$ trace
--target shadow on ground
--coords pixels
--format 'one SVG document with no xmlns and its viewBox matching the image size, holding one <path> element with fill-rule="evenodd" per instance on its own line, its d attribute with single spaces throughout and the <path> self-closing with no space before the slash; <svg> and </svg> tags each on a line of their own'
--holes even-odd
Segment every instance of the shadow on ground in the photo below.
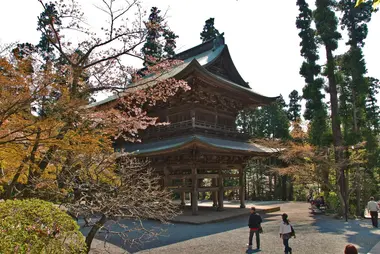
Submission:
<svg viewBox="0 0 380 254">
<path fill-rule="evenodd" d="M 107 235 L 107 242 L 111 243 L 124 249 L 131 253 L 133 253 L 144 250 L 156 248 L 180 242 L 196 238 L 220 233 L 241 228 L 247 228 L 249 212 L 247 208 L 247 214 L 242 216 L 214 223 L 197 225 L 175 223 L 169 224 L 162 224 L 156 221 L 144 221 L 144 227 L 149 230 L 160 228 L 166 231 L 154 240 L 146 242 L 141 246 L 132 245 L 132 246 L 124 244 L 123 240 L 118 236 L 112 235 L 114 236 Z M 278 213 L 270 213 L 262 215 L 266 222 L 271 221 L 278 220 Z M 130 239 L 137 239 L 144 236 L 138 232 L 133 232 L 128 235 Z M 120 223 L 126 226 L 133 227 L 133 221 L 127 220 L 121 220 Z M 97 239 L 102 240 L 106 237 L 105 233 L 100 232 L 96 237 Z M 113 231 L 121 232 L 124 230 L 120 227 L 116 225 L 112 227 Z M 247 253 L 254 253 L 258 250 L 247 250 Z M 86 235 L 88 230 L 81 230 Z"/>
<path fill-rule="evenodd" d="M 313 226 L 322 234 L 329 234 L 344 235 L 348 243 L 358 246 L 359 253 L 368 253 L 376 244 L 380 239 L 380 230 L 372 227 L 370 220 L 366 219 L 358 220 L 348 220 L 348 222 L 343 221 L 345 220 L 333 219 L 329 216 L 319 215 L 316 218 L 315 222 L 310 225 Z"/>
<path fill-rule="evenodd" d="M 294 239 L 294 244 L 298 243 L 298 248 L 302 247 L 301 251 L 305 251 L 311 247 L 309 245 L 317 244 L 319 250 L 323 250 L 324 246 L 328 246 L 332 248 L 329 253 L 338 253 L 341 249 L 343 253 L 344 244 L 351 243 L 359 247 L 359 253 L 368 253 L 371 249 L 380 240 L 380 230 L 373 229 L 369 220 L 351 220 L 347 223 L 342 220 L 333 219 L 332 217 L 321 215 L 311 215 L 307 204 L 299 202 L 293 203 L 283 203 L 281 206 L 281 211 L 263 215 L 264 221 L 263 228 L 266 239 L 278 238 L 278 227 L 280 220 L 280 214 L 287 212 L 296 232 L 297 240 Z M 248 212 L 247 215 L 221 222 L 201 225 L 181 224 L 175 224 L 163 225 L 155 221 L 148 221 L 144 222 L 144 226 L 149 229 L 158 227 L 166 229 L 166 233 L 153 241 L 147 242 L 139 248 L 137 246 L 131 247 L 122 247 L 130 253 L 135 253 L 139 251 L 153 249 L 197 238 L 220 234 L 220 236 L 213 236 L 213 239 L 222 239 L 226 236 L 225 232 L 239 230 L 242 236 L 247 228 Z M 112 237 L 107 240 L 111 243 L 121 247 L 125 246 L 119 237 Z M 244 252 L 249 253 L 256 253 L 256 250 L 245 249 Z M 241 239 L 237 239 L 238 245 L 245 244 Z M 130 225 L 132 221 L 121 221 L 126 225 Z M 100 239 L 104 238 L 104 234 L 100 234 L 96 237 Z M 140 235 L 136 234 L 129 237 L 137 237 Z M 210 246 L 214 244 L 221 244 L 210 242 Z M 122 229 L 112 228 L 116 231 Z M 229 243 L 235 243 L 233 239 Z M 272 247 L 273 250 L 278 247 Z"/>
</svg>

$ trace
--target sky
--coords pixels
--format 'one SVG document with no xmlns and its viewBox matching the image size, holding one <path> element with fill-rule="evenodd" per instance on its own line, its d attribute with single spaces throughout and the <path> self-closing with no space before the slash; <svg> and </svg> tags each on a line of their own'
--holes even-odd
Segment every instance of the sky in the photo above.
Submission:
<svg viewBox="0 0 380 254">
<path fill-rule="evenodd" d="M 179 37 L 177 41 L 177 52 L 182 51 L 195 46 L 201 43 L 200 36 L 205 20 L 211 17 L 215 18 L 215 26 L 220 32 L 224 32 L 224 36 L 234 62 L 243 79 L 248 82 L 253 90 L 267 96 L 277 96 L 281 93 L 287 101 L 289 93 L 295 88 L 300 94 L 304 85 L 304 80 L 298 73 L 303 60 L 300 54 L 298 31 L 295 25 L 298 9 L 294 0 L 259 1 L 253 0 L 143 0 L 143 7 L 147 10 L 156 5 L 163 12 L 167 12 L 167 20 L 170 27 Z M 0 0 L 0 4 L 2 12 L 0 16 L 0 42 L 5 43 L 16 41 L 37 43 L 40 35 L 36 29 L 37 17 L 41 11 L 41 7 L 37 0 Z M 380 12 L 374 14 L 369 26 L 369 31 L 364 50 L 369 75 L 380 79 L 380 60 L 379 56 L 380 36 Z M 94 8 L 93 4 L 99 4 L 102 0 L 77 0 L 81 4 L 89 22 L 103 22 L 101 14 Z M 345 41 L 341 40 L 339 49 L 336 54 L 342 53 L 346 50 Z M 325 60 L 323 48 L 320 48 L 322 65 Z M 132 60 L 126 63 L 140 67 L 138 62 Z M 313 7 L 314 0 L 308 2 Z"/>
</svg>

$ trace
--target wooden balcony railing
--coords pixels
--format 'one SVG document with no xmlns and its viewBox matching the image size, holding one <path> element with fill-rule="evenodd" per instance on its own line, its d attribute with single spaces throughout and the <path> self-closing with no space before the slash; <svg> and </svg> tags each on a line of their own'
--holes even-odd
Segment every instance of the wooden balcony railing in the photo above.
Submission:
<svg viewBox="0 0 380 254">
<path fill-rule="evenodd" d="M 175 123 L 171 123 L 167 125 L 161 125 L 149 128 L 145 130 L 143 135 L 147 138 L 154 137 L 162 137 L 176 133 L 180 133 L 184 134 L 187 130 L 196 133 L 205 133 L 224 136 L 241 137 L 246 136 L 246 135 L 238 132 L 234 126 L 229 126 L 212 123 L 204 121 L 194 120 L 188 120 Z"/>
</svg>

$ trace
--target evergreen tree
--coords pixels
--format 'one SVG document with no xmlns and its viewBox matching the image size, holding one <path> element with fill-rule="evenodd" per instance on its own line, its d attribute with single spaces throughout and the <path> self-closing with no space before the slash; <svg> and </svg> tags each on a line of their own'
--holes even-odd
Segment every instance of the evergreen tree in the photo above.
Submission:
<svg viewBox="0 0 380 254">
<path fill-rule="evenodd" d="M 176 42 L 177 35 L 172 31 L 167 28 L 164 23 L 164 18 L 160 15 L 161 11 L 156 7 L 152 7 L 151 10 L 148 21 L 145 24 L 147 30 L 147 34 L 146 41 L 142 49 L 142 52 L 144 56 L 144 66 L 151 66 L 162 60 L 162 59 L 173 58 L 175 54 Z"/>
<path fill-rule="evenodd" d="M 351 142 L 354 144 L 358 143 L 362 138 L 362 131 L 359 126 L 365 126 L 365 100 L 367 96 L 368 89 L 367 88 L 367 82 L 365 82 L 366 66 L 362 48 L 364 45 L 364 41 L 367 36 L 368 31 L 367 24 L 371 19 L 372 8 L 369 3 L 363 3 L 361 6 L 361 10 L 354 7 L 356 2 L 352 0 L 341 0 L 339 3 L 340 10 L 342 11 L 343 15 L 340 21 L 342 28 L 347 30 L 349 38 L 346 44 L 350 46 L 349 50 L 342 59 L 345 71 L 348 78 L 348 83 L 351 95 L 352 113 L 352 138 Z"/>
<path fill-rule="evenodd" d="M 162 23 L 164 19 L 160 15 L 160 10 L 156 7 L 152 7 L 151 10 L 148 21 L 144 23 L 147 29 L 147 34 L 146 41 L 142 49 L 142 52 L 144 56 L 145 61 L 144 62 L 144 66 L 150 65 L 154 65 L 158 61 L 160 60 L 163 54 L 163 47 L 161 43 L 160 44 L 160 39 L 162 31 Z"/>
<path fill-rule="evenodd" d="M 268 106 L 267 107 L 268 124 L 268 130 L 269 138 L 278 139 L 288 139 L 290 138 L 289 129 L 289 121 L 287 115 L 287 106 L 281 94 L 280 96 L 276 102 Z"/>
<path fill-rule="evenodd" d="M 291 122 L 295 122 L 299 120 L 300 120 L 301 112 L 301 103 L 300 105 L 301 95 L 300 97 L 297 90 L 293 90 L 289 95 L 289 100 L 290 98 L 288 109 L 288 117 Z"/>
<path fill-rule="evenodd" d="M 314 18 L 318 35 L 321 42 L 325 48 L 327 61 L 326 72 L 329 84 L 328 89 L 330 96 L 331 114 L 332 124 L 333 141 L 335 156 L 335 161 L 340 167 L 336 177 L 339 179 L 339 193 L 338 193 L 345 216 L 346 222 L 348 218 L 348 205 L 347 200 L 348 196 L 345 177 L 345 167 L 340 163 L 343 158 L 343 143 L 338 104 L 338 95 L 336 78 L 335 73 L 335 61 L 333 53 L 338 47 L 338 40 L 341 39 L 341 34 L 337 31 L 338 25 L 338 20 L 333 9 L 336 3 L 331 0 L 316 0 L 316 9 L 314 12 Z"/>
<path fill-rule="evenodd" d="M 351 79 L 348 72 L 347 63 L 347 54 L 343 54 L 335 57 L 336 63 L 336 80 L 338 85 L 339 103 L 339 113 L 342 125 L 343 133 L 343 137 L 345 144 L 350 145 L 354 145 L 355 143 L 353 136 L 352 127 L 353 120 L 352 115 L 353 110 L 352 107 L 352 100 L 351 87 L 350 89 L 351 83 Z"/>
<path fill-rule="evenodd" d="M 355 145 L 365 139 L 374 139 L 368 135 L 370 135 L 371 131 L 365 129 L 366 123 L 366 101 L 368 90 L 366 81 L 365 83 L 366 66 L 364 56 L 362 49 L 364 45 L 364 41 L 367 36 L 368 31 L 367 24 L 371 19 L 372 8 L 368 2 L 361 4 L 361 9 L 355 8 L 355 1 L 351 0 L 339 0 L 339 7 L 343 14 L 340 21 L 342 28 L 347 30 L 349 38 L 346 44 L 350 46 L 349 50 L 342 59 L 345 71 L 348 88 L 350 96 L 351 112 L 352 116 L 350 125 L 347 125 L 345 131 L 345 132 L 349 132 L 349 139 L 345 140 L 347 145 Z M 359 216 L 361 212 L 361 184 L 359 179 L 356 179 L 355 188 L 356 186 L 356 214 Z M 354 170 L 357 176 L 359 175 L 359 167 L 355 166 Z"/>
<path fill-rule="evenodd" d="M 165 53 L 164 56 L 166 58 L 173 58 L 175 54 L 176 42 L 176 38 L 178 38 L 178 37 L 173 31 L 166 29 L 165 29 L 163 33 L 163 36 L 165 40 L 165 44 L 163 49 Z"/>
<path fill-rule="evenodd" d="M 299 35 L 301 39 L 301 54 L 305 59 L 300 70 L 300 74 L 304 77 L 306 85 L 303 89 L 303 97 L 306 101 L 306 109 L 304 113 L 305 120 L 310 120 L 309 132 L 310 142 L 314 145 L 322 146 L 327 142 L 322 138 L 327 131 L 327 115 L 326 106 L 323 100 L 324 96 L 321 91 L 323 87 L 324 83 L 323 79 L 318 78 L 321 69 L 319 65 L 316 63 L 319 58 L 318 53 L 318 47 L 315 36 L 316 32 L 311 26 L 313 20 L 312 13 L 306 1 L 304 0 L 297 0 L 297 4 L 299 7 L 299 15 L 296 21 L 296 27 L 300 30 Z"/>
<path fill-rule="evenodd" d="M 262 138 L 283 139 L 287 139 L 290 137 L 289 130 L 289 121 L 287 117 L 287 112 L 286 108 L 287 106 L 281 95 L 277 101 L 269 105 L 257 108 L 253 110 L 241 111 L 237 119 L 237 124 L 241 130 L 249 135 L 254 138 Z"/>
<path fill-rule="evenodd" d="M 380 107 L 378 106 L 378 102 L 376 98 L 376 96 L 379 92 L 380 86 L 380 81 L 377 79 L 370 77 L 368 78 L 366 78 L 366 79 L 368 90 L 366 101 L 366 112 L 368 128 L 369 129 L 373 130 L 373 131 L 375 135 L 379 135 L 380 133 Z"/>
<path fill-rule="evenodd" d="M 209 18 L 209 19 L 205 21 L 205 26 L 204 24 L 203 30 L 200 34 L 200 38 L 202 41 L 203 42 L 210 40 L 216 37 L 219 33 L 219 31 L 215 28 L 214 23 L 214 18 Z"/>
</svg>

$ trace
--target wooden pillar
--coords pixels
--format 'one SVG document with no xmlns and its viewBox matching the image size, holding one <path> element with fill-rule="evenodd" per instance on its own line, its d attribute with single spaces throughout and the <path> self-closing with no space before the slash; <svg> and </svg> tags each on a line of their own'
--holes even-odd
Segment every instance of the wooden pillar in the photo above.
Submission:
<svg viewBox="0 0 380 254">
<path fill-rule="evenodd" d="M 199 188 L 203 187 L 202 186 L 203 179 L 198 179 L 197 187 Z M 198 193 L 198 198 L 202 198 L 200 199 L 203 200 L 205 195 L 204 195 L 203 191 L 202 193 Z"/>
<path fill-rule="evenodd" d="M 198 184 L 197 177 L 197 170 L 195 166 L 193 166 L 192 171 L 192 192 L 191 199 L 192 213 L 193 215 L 197 215 L 198 213 L 198 189 L 197 182 Z"/>
<path fill-rule="evenodd" d="M 213 191 L 212 193 L 213 207 L 217 207 L 218 193 L 217 191 Z M 216 187 L 217 185 L 217 180 L 216 178 L 212 178 L 212 187 Z"/>
<path fill-rule="evenodd" d="M 224 197 L 224 189 L 222 169 L 219 169 L 218 188 L 219 186 L 218 197 L 218 209 L 219 211 L 223 211 L 224 209 L 223 199 Z"/>
<path fill-rule="evenodd" d="M 195 122 L 196 118 L 195 114 L 195 110 L 191 110 L 190 115 L 191 113 L 192 127 L 195 128 Z"/>
<path fill-rule="evenodd" d="M 244 175 L 244 169 L 242 165 L 239 169 L 239 190 L 240 204 L 240 208 L 245 208 L 245 192 Z"/>
<path fill-rule="evenodd" d="M 164 188 L 168 188 L 169 186 L 169 171 L 167 167 L 165 165 L 164 170 Z"/>
<path fill-rule="evenodd" d="M 185 196 L 185 192 L 181 192 L 181 206 L 185 206 L 185 201 L 186 197 Z M 185 183 L 186 179 L 182 179 L 182 187 L 185 187 Z"/>
</svg>

